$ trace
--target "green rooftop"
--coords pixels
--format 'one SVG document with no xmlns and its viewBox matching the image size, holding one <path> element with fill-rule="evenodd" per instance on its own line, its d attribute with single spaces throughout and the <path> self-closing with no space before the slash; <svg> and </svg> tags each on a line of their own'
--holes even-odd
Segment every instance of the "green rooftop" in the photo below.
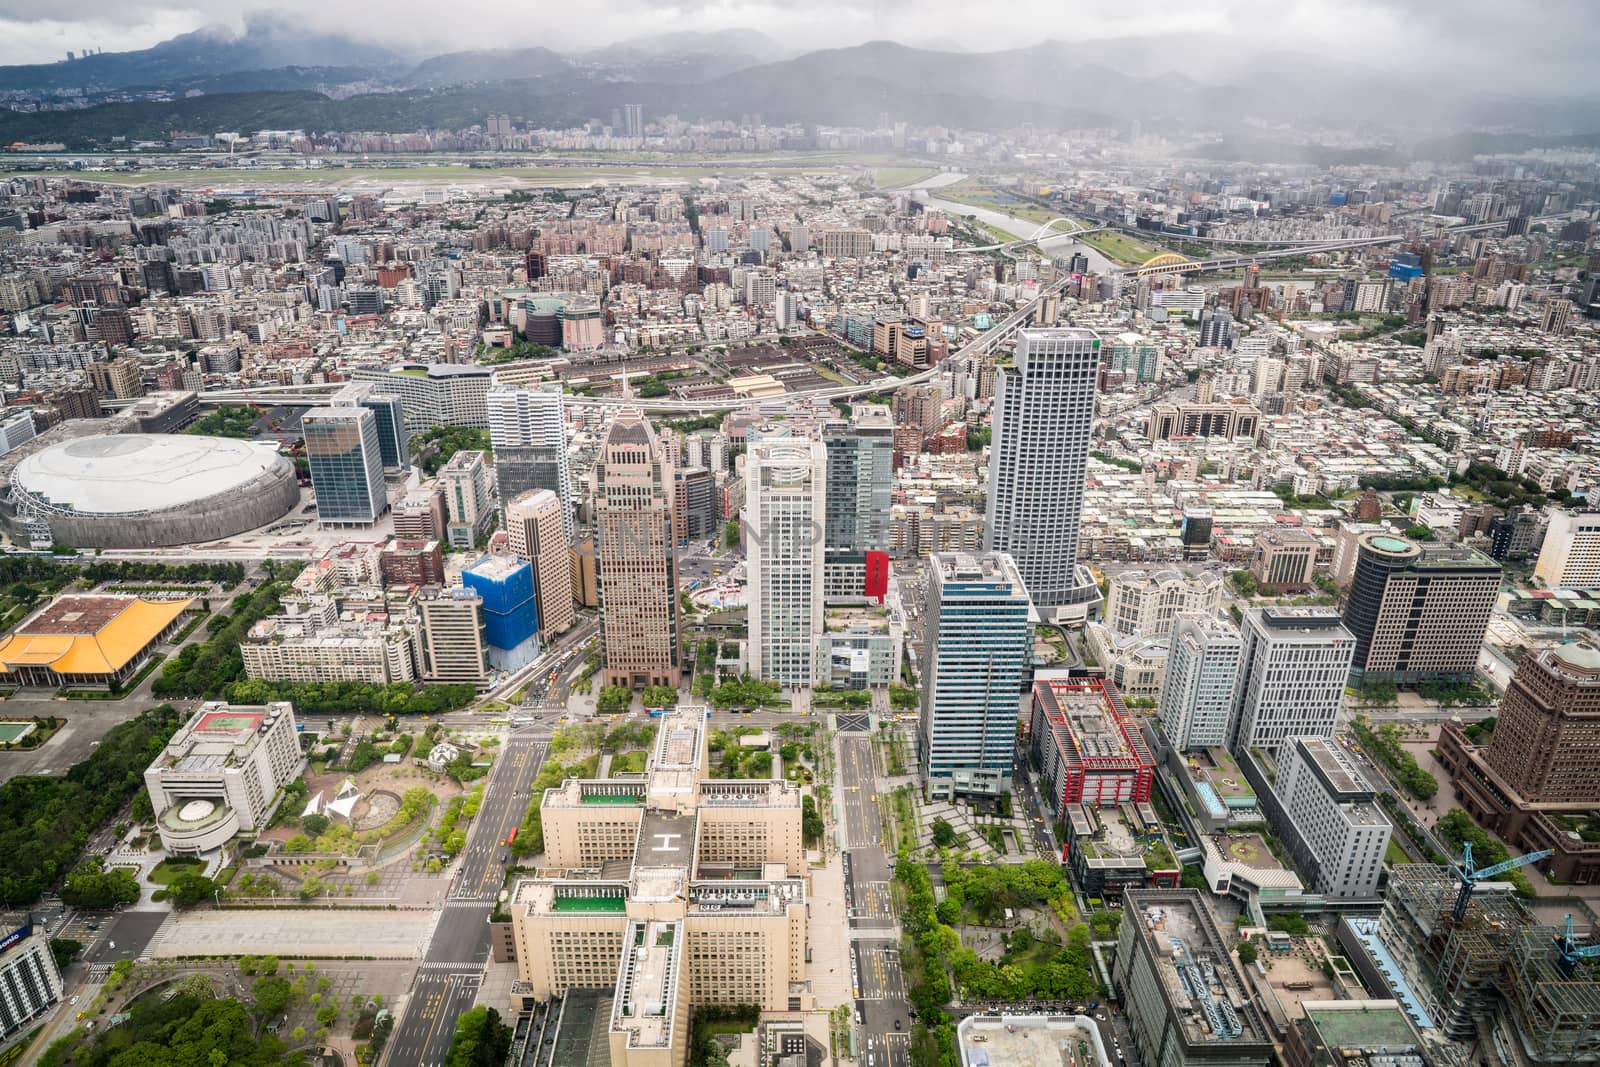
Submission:
<svg viewBox="0 0 1600 1067">
<path fill-rule="evenodd" d="M 559 896 L 553 901 L 552 910 L 558 913 L 620 913 L 626 910 L 626 899 L 619 896 L 594 897 L 590 896 Z"/>
<path fill-rule="evenodd" d="M 581 802 L 587 804 L 636 805 L 642 802 L 642 794 L 634 793 L 582 793 Z"/>
<path fill-rule="evenodd" d="M 1402 1047 L 1415 1045 L 1417 1040 L 1402 1011 L 1396 1007 L 1366 1008 L 1323 1005 L 1305 1008 L 1306 1016 L 1330 1048 Z"/>
</svg>

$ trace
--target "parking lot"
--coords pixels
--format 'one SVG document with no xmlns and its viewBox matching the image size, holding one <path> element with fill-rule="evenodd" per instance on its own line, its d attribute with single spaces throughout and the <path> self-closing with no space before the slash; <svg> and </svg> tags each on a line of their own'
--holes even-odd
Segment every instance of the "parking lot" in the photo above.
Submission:
<svg viewBox="0 0 1600 1067">
<path fill-rule="evenodd" d="M 283 956 L 350 957 L 373 957 L 383 959 L 417 959 L 422 956 L 437 919 L 437 912 L 413 910 L 402 914 L 385 910 L 297 910 L 290 912 L 266 910 L 225 909 L 174 914 L 151 941 L 146 954 L 155 958 L 203 955 L 275 954 Z"/>
</svg>

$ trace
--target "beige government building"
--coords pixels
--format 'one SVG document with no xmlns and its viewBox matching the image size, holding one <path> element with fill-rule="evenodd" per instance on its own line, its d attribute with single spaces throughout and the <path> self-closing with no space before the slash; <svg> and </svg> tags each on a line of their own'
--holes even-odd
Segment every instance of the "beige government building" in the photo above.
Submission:
<svg viewBox="0 0 1600 1067">
<path fill-rule="evenodd" d="M 783 780 L 707 780 L 708 740 L 703 708 L 680 709 L 662 720 L 646 776 L 640 779 L 569 780 L 545 793 L 541 803 L 546 869 L 516 885 L 509 906 L 520 980 L 513 991 L 515 1004 L 599 989 L 610 995 L 608 1039 L 612 1067 L 680 1067 L 688 1061 L 690 1008 L 703 1005 L 758 1005 L 765 1010 L 798 1010 L 813 1007 L 805 982 L 808 901 L 799 788 Z"/>
</svg>

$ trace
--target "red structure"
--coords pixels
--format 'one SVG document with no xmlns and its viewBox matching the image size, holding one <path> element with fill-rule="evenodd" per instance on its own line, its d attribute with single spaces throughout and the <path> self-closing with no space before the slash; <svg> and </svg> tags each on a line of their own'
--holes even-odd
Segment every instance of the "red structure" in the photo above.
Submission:
<svg viewBox="0 0 1600 1067">
<path fill-rule="evenodd" d="M 863 595 L 874 599 L 881 604 L 886 596 L 888 586 L 890 567 L 888 553 L 880 551 L 868 551 L 865 555 L 865 577 Z"/>
<path fill-rule="evenodd" d="M 1033 689 L 1033 710 L 1030 729 L 1033 762 L 1041 775 L 1041 796 L 1049 797 L 1053 815 L 1060 820 L 1069 805 L 1083 804 L 1104 809 L 1126 802 L 1144 803 L 1150 800 L 1156 761 L 1128 715 L 1127 709 L 1114 685 L 1099 679 L 1074 678 L 1037 682 Z"/>
</svg>

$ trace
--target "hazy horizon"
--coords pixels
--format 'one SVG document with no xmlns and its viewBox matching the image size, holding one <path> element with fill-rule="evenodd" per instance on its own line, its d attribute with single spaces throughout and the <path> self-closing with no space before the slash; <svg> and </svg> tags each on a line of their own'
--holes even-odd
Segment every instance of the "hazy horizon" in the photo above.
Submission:
<svg viewBox="0 0 1600 1067">
<path fill-rule="evenodd" d="M 1319 62 L 1445 90 L 1468 85 L 1493 94 L 1588 95 L 1600 82 L 1586 30 L 1593 9 L 1579 0 L 1529 0 L 1510 19 L 1499 0 L 1461 0 L 1445 9 L 1427 0 L 1285 0 L 1264 16 L 1260 5 L 1240 0 L 1196 0 L 1183 8 L 1131 9 L 1045 0 L 1013 0 L 985 7 L 978 26 L 969 6 L 948 0 L 824 3 L 800 9 L 757 0 L 691 0 L 679 3 L 626 0 L 588 5 L 581 25 L 570 21 L 570 8 L 546 3 L 512 5 L 500 0 L 456 0 L 445 19 L 437 4 L 394 0 L 376 20 L 369 5 L 343 0 L 159 0 L 149 7 L 113 7 L 98 0 L 0 0 L 0 64 L 53 63 L 85 50 L 136 51 L 202 28 L 224 27 L 238 34 L 254 19 L 294 30 L 346 34 L 359 44 L 382 46 L 418 59 L 451 51 L 539 46 L 570 52 L 679 32 L 754 31 L 773 41 L 777 57 L 885 39 L 916 47 L 975 52 L 997 51 L 1052 40 L 1084 43 L 1093 63 L 1095 42 L 1117 42 L 1123 60 L 1139 38 L 1157 38 L 1166 46 L 1142 58 L 1153 74 L 1172 69 L 1222 84 L 1250 84 L 1255 77 L 1272 78 L 1254 66 L 1260 56 L 1303 54 Z"/>
</svg>

